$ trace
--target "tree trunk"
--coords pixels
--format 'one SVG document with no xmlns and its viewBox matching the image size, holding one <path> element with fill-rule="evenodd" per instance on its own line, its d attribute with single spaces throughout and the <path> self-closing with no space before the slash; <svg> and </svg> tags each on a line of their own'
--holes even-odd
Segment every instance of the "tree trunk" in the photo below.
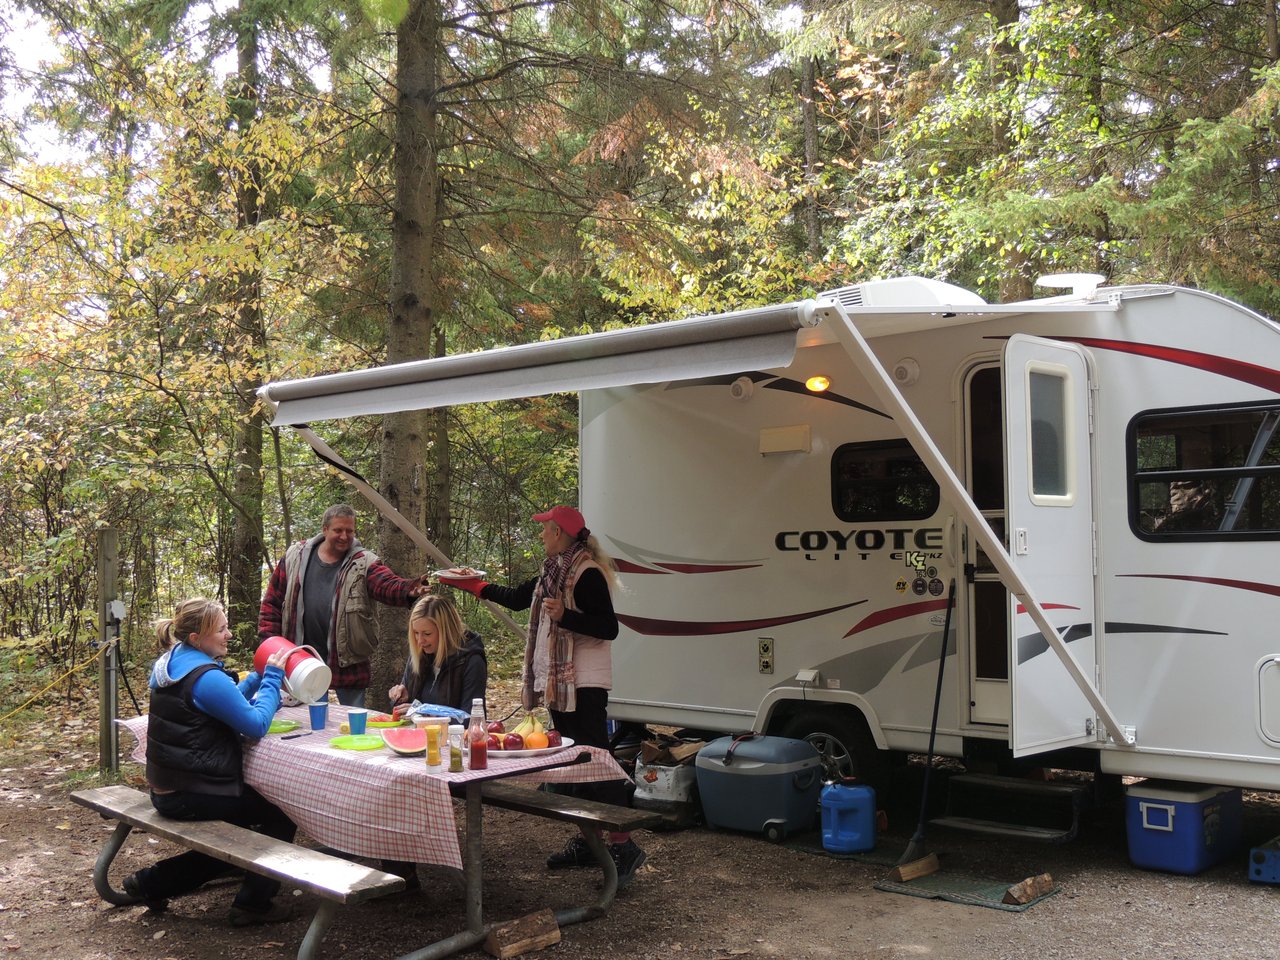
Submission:
<svg viewBox="0 0 1280 960">
<path fill-rule="evenodd" d="M 803 218 L 808 254 L 815 263 L 821 256 L 822 248 L 819 218 L 817 173 L 818 165 L 818 140 L 816 74 L 816 58 L 810 57 L 805 59 L 802 73 L 801 88 L 802 119 L 806 190 L 803 201 Z"/>
<path fill-rule="evenodd" d="M 1000 302 L 1013 302 L 1031 298 L 1034 292 L 1031 273 L 1033 267 L 1024 251 L 1013 246 L 1007 257 L 1007 268 L 1001 273 L 999 296 Z M 1017 73 L 1019 52 L 1007 43 L 1002 43 L 996 48 L 993 75 L 993 84 L 1005 83 Z M 1019 15 L 1019 0 L 993 0 L 989 11 L 999 29 L 1016 23 Z M 1009 149 L 1008 126 L 997 112 L 993 126 L 993 139 L 992 148 L 995 155 L 1006 153 Z"/>
<path fill-rule="evenodd" d="M 263 498 L 262 456 L 264 416 L 255 393 L 261 382 L 259 364 L 267 343 L 261 317 L 261 274 L 256 267 L 237 276 L 233 285 L 237 331 L 229 347 L 241 373 L 236 388 L 237 416 L 233 447 L 230 521 L 232 526 L 228 565 L 227 616 L 236 639 L 246 651 L 254 649 L 262 587 L 262 566 L 264 557 L 262 508 Z M 259 101 L 258 24 L 242 5 L 237 41 L 239 87 L 233 109 L 243 138 L 255 122 Z M 235 179 L 238 230 L 250 233 L 257 227 L 261 216 L 258 166 L 250 161 Z"/>
<path fill-rule="evenodd" d="M 387 339 L 387 363 L 424 358 L 433 339 L 437 286 L 434 275 L 435 238 L 438 226 L 440 187 L 437 161 L 436 60 L 440 18 L 435 0 L 413 0 L 397 31 L 397 92 L 392 262 Z M 425 486 L 423 482 L 425 416 L 420 410 L 384 416 L 380 492 L 398 510 L 418 526 L 423 522 Z M 378 613 L 380 645 L 374 656 L 370 704 L 386 706 L 386 690 L 399 679 L 405 657 L 406 611 L 384 607 Z M 421 574 L 423 559 L 410 540 L 385 518 L 379 523 L 381 557 L 402 577 Z"/>
<path fill-rule="evenodd" d="M 431 417 L 431 449 L 433 469 L 428 480 L 428 496 L 426 506 L 426 531 L 428 536 L 446 554 L 452 557 L 454 553 L 452 534 L 451 501 L 452 475 L 450 438 L 448 432 L 448 408 L 441 407 L 433 411 Z M 437 326 L 435 333 L 435 356 L 444 356 L 448 350 L 444 331 Z"/>
<path fill-rule="evenodd" d="M 1265 26 L 1267 43 L 1268 59 L 1273 63 L 1280 59 L 1280 31 L 1277 27 L 1277 4 L 1272 0 L 1267 0 L 1264 4 L 1265 14 Z"/>
</svg>

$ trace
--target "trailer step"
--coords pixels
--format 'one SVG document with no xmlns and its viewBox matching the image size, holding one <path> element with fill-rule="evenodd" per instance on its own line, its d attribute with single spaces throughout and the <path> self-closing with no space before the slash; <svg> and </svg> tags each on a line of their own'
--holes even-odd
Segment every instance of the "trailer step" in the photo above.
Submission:
<svg viewBox="0 0 1280 960">
<path fill-rule="evenodd" d="M 1088 784 L 1029 780 L 1020 778 L 978 774 L 961 774 L 949 778 L 946 812 L 942 817 L 931 820 L 932 824 L 970 832 L 1013 837 L 1047 843 L 1064 843 L 1074 839 L 1078 832 L 1081 814 L 1091 792 Z"/>
<path fill-rule="evenodd" d="M 1015 824 L 961 817 L 944 816 L 929 821 L 930 825 L 940 826 L 966 832 L 1009 837 L 1047 843 L 1065 843 L 1074 837 L 1074 831 Z"/>
</svg>

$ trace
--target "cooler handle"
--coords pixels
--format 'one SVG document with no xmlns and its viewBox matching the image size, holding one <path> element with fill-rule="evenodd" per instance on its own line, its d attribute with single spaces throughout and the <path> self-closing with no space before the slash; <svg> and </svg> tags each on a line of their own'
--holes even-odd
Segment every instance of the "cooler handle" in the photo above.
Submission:
<svg viewBox="0 0 1280 960">
<path fill-rule="evenodd" d="M 748 732 L 734 736 L 732 741 L 721 760 L 722 765 L 728 766 L 732 765 L 734 752 L 741 743 L 762 736 L 754 732 Z"/>
<path fill-rule="evenodd" d="M 798 771 L 793 774 L 793 783 L 796 789 L 800 791 L 807 791 L 812 785 L 818 774 L 818 768 L 814 767 L 802 771 Z"/>
<path fill-rule="evenodd" d="M 1175 811 L 1175 804 L 1163 804 L 1139 801 L 1139 808 L 1142 818 L 1142 828 L 1146 830 L 1169 832 L 1174 832 L 1173 822 Z M 1167 815 L 1163 824 L 1150 822 L 1149 811 L 1157 811 Z"/>
</svg>

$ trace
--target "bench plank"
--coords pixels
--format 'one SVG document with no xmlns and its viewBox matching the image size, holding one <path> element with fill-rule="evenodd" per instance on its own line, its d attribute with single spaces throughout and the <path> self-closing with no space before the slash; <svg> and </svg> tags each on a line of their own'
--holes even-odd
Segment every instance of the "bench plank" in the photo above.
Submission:
<svg viewBox="0 0 1280 960">
<path fill-rule="evenodd" d="M 145 794 L 122 784 L 73 792 L 70 797 L 74 802 L 155 836 L 161 837 L 250 871 L 295 885 L 320 897 L 343 904 L 353 904 L 404 889 L 404 878 L 323 853 L 269 837 L 223 821 L 180 821 L 163 817 L 154 808 Z"/>
<path fill-rule="evenodd" d="M 553 819 L 620 833 L 653 826 L 663 822 L 663 817 L 659 814 L 566 795 L 546 792 L 530 788 L 495 782 L 487 782 L 481 785 L 481 796 L 485 804 Z"/>
</svg>

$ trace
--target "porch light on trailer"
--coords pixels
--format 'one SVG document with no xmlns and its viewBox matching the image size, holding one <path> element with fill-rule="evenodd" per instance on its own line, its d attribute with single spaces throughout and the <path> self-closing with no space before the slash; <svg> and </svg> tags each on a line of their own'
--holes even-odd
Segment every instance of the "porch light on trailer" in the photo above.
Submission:
<svg viewBox="0 0 1280 960">
<path fill-rule="evenodd" d="M 822 375 L 815 375 L 806 380 L 805 385 L 808 390 L 815 393 L 820 393 L 829 389 L 831 385 L 830 377 Z"/>
</svg>

